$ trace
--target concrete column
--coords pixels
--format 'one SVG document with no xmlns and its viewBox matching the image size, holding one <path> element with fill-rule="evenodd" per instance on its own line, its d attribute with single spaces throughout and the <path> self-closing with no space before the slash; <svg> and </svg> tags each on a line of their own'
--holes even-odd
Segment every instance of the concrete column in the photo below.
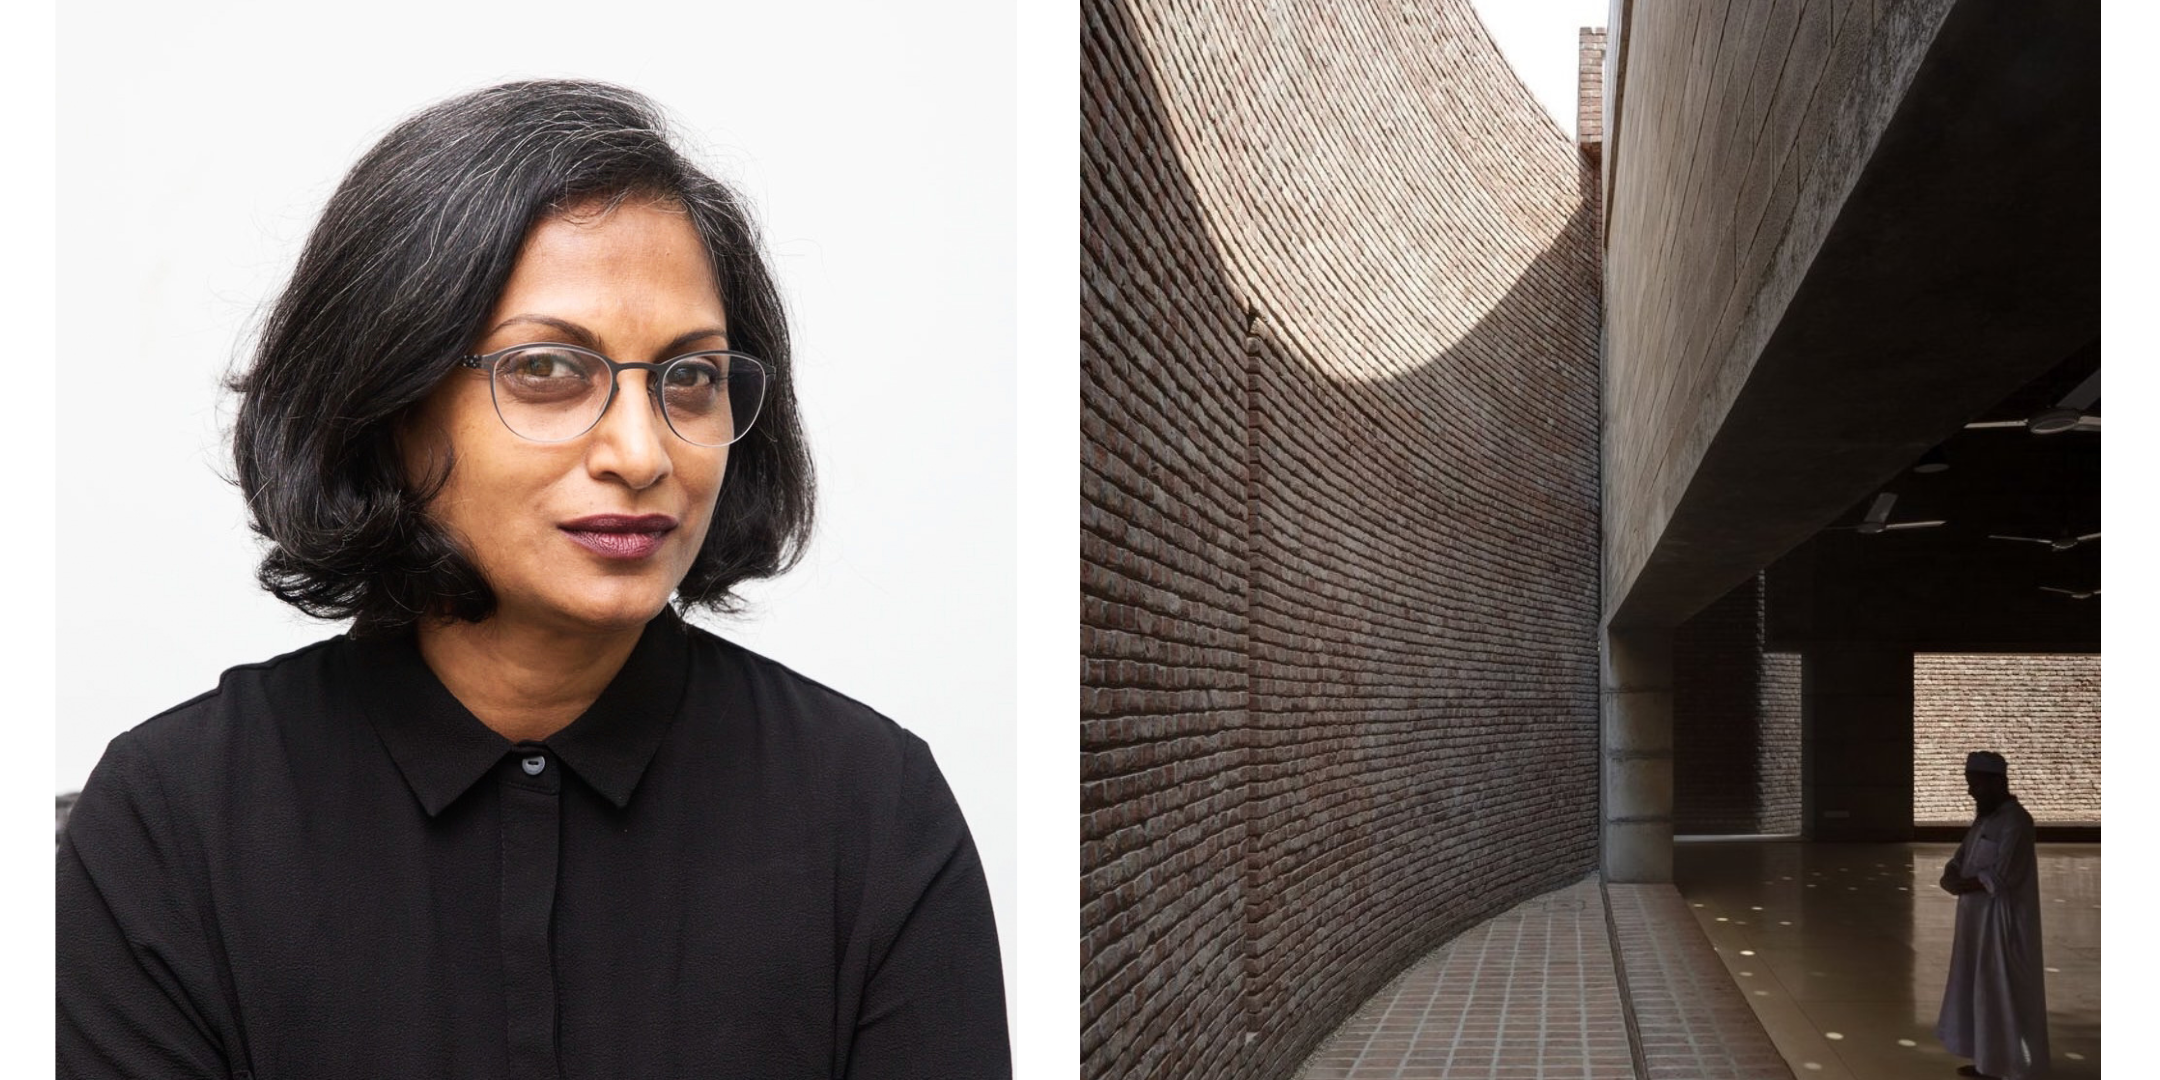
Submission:
<svg viewBox="0 0 2160 1080">
<path fill-rule="evenodd" d="M 1905 841 L 1912 837 L 1913 787 L 1913 662 L 1911 649 L 1875 642 L 1842 642 L 1810 646 L 1803 659 L 1802 713 L 1804 754 L 1804 827 L 1810 840 Z"/>
<path fill-rule="evenodd" d="M 1659 883 L 1672 881 L 1673 847 L 1672 632 L 1668 629 L 1618 631 L 1607 628 L 1602 667 L 1602 867 L 1607 880 L 1616 883 Z"/>
</svg>

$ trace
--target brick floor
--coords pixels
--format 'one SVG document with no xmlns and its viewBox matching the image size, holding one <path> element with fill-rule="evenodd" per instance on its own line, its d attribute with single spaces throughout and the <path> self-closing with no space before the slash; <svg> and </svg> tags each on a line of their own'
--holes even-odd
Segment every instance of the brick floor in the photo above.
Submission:
<svg viewBox="0 0 2160 1080">
<path fill-rule="evenodd" d="M 1793 1080 L 1794 1074 L 1760 1024 L 1677 890 L 1669 885 L 1611 885 L 1602 898 L 1596 878 L 1526 901 L 1426 955 L 1366 1003 L 1306 1061 L 1298 1080 L 1463 1080 L 1467 1078 L 1567 1078 L 1571 1080 L 1631 1080 L 1636 1076 L 1610 934 L 1616 931 L 1648 1080 Z"/>
<path fill-rule="evenodd" d="M 1614 885 L 1607 889 L 1649 1080 L 1793 1080 L 1794 1074 L 1761 1025 L 1676 888 L 1670 885 Z"/>
<path fill-rule="evenodd" d="M 1344 1023 L 1298 1073 L 1301 1080 L 1456 1080 L 1460 1078 L 1567 1078 L 1571 1080 L 1631 1080 L 1635 1076 L 1603 906 L 1595 877 L 1526 902 L 1466 932 L 1423 957 Z"/>
</svg>

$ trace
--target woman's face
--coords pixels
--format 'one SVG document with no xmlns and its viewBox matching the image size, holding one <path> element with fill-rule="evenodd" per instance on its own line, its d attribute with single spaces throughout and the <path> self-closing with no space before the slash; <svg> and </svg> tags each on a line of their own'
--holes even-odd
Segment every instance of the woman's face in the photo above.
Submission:
<svg viewBox="0 0 2160 1080">
<path fill-rule="evenodd" d="M 452 533 L 498 595 L 498 618 L 572 633 L 619 631 L 641 626 L 660 611 L 686 574 L 706 536 L 724 474 L 728 448 L 691 445 L 670 430 L 647 387 L 648 371 L 620 371 L 616 396 L 591 431 L 565 442 L 541 444 L 509 431 L 495 412 L 488 371 L 460 368 L 426 399 L 404 434 L 406 468 L 417 479 L 450 455 L 454 465 L 428 512 Z M 543 342 L 581 345 L 620 362 L 661 362 L 691 351 L 726 348 L 726 320 L 705 248 L 686 214 L 676 205 L 634 198 L 607 212 L 599 205 L 572 208 L 533 227 L 473 353 Z"/>
</svg>

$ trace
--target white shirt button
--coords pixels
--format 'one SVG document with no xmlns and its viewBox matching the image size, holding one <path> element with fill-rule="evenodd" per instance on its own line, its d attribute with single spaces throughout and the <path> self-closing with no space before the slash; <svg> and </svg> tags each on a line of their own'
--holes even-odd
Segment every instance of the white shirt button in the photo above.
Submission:
<svg viewBox="0 0 2160 1080">
<path fill-rule="evenodd" d="M 539 755 L 535 755 L 524 758 L 521 763 L 524 772 L 528 775 L 537 776 L 546 768 L 546 757 Z"/>
</svg>

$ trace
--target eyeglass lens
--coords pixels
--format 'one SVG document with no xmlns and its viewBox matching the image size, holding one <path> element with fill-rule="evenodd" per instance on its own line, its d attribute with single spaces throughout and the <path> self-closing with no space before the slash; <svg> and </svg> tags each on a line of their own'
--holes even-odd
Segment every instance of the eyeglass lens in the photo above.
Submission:
<svg viewBox="0 0 2160 1080">
<path fill-rule="evenodd" d="M 596 356 L 559 348 L 537 347 L 512 351 L 496 359 L 491 374 L 495 402 L 501 419 L 514 433 L 534 441 L 553 442 L 576 438 L 594 426 L 607 406 L 613 376 L 607 364 Z M 765 378 L 763 366 L 749 357 L 733 354 L 680 357 L 652 376 L 667 424 L 684 440 L 698 445 L 722 447 L 738 439 L 754 422 L 762 401 Z"/>
</svg>

